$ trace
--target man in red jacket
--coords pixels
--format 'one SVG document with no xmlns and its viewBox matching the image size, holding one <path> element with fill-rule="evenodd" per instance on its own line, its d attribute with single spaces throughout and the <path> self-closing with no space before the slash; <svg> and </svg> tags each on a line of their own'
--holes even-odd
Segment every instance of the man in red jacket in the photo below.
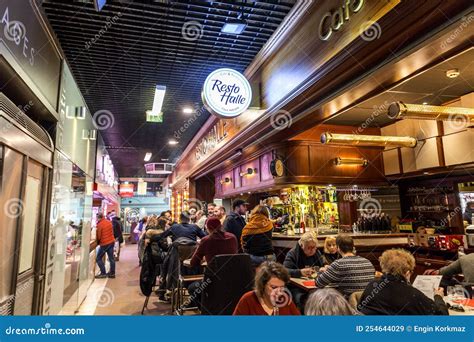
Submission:
<svg viewBox="0 0 474 342">
<path fill-rule="evenodd" d="M 103 214 L 99 213 L 97 216 L 98 220 L 97 225 L 97 242 L 100 246 L 97 254 L 96 261 L 100 270 L 100 274 L 95 277 L 97 278 L 115 278 L 115 268 L 114 251 L 115 239 L 114 235 L 113 226 L 109 220 L 105 219 Z M 107 275 L 105 267 L 103 260 L 104 254 L 107 254 L 110 264 L 110 270 Z"/>
</svg>

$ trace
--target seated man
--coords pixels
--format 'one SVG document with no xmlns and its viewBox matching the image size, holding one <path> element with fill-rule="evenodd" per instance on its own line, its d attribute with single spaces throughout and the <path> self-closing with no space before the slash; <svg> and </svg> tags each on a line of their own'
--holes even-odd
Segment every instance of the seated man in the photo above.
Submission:
<svg viewBox="0 0 474 342">
<path fill-rule="evenodd" d="M 323 288 L 329 285 L 334 285 L 342 293 L 348 298 L 353 292 L 363 291 L 369 283 L 374 279 L 375 271 L 374 267 L 368 259 L 354 255 L 354 243 L 352 238 L 347 235 L 338 235 L 336 239 L 336 243 L 339 253 L 342 257 L 329 265 L 321 269 L 316 279 L 316 286 L 319 288 Z"/>
<path fill-rule="evenodd" d="M 296 246 L 287 253 L 283 265 L 288 269 L 290 276 L 296 278 L 305 277 L 309 277 L 321 267 L 323 266 L 323 259 L 321 254 L 317 248 L 317 239 L 315 235 L 309 232 L 307 232 L 301 237 Z M 304 304 L 307 298 L 307 292 L 291 285 L 290 289 L 295 303 L 302 313 L 304 310 Z"/>
<path fill-rule="evenodd" d="M 160 237 L 165 239 L 169 236 L 172 236 L 173 241 L 179 238 L 183 237 L 195 241 L 197 240 L 197 237 L 202 238 L 206 236 L 206 233 L 196 225 L 190 223 L 190 213 L 187 211 L 183 211 L 180 215 L 180 224 L 173 224 L 170 229 L 166 230 Z"/>
<path fill-rule="evenodd" d="M 215 257 L 213 256 L 224 254 L 237 254 L 238 250 L 238 246 L 236 237 L 230 233 L 222 231 L 222 226 L 220 221 L 217 217 L 208 218 L 206 225 L 209 235 L 203 238 L 200 243 L 191 259 L 191 267 L 195 267 L 201 264 L 204 258 L 208 264 Z M 190 298 L 189 303 L 192 303 L 192 306 L 199 306 L 200 299 L 200 295 L 202 291 L 198 291 L 203 281 L 196 281 L 189 285 L 188 290 L 190 294 Z"/>
<path fill-rule="evenodd" d="M 455 261 L 450 264 L 435 271 L 429 272 L 425 272 L 425 273 L 437 275 L 442 275 L 448 277 L 452 277 L 456 275 L 460 274 L 464 275 L 464 282 L 474 284 L 474 253 L 473 253 L 462 256 Z"/>
</svg>

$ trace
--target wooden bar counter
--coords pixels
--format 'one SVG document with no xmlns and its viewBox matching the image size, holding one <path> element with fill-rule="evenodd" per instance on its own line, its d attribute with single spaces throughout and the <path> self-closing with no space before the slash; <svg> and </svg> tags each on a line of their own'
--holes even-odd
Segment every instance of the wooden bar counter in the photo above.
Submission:
<svg viewBox="0 0 474 342">
<path fill-rule="evenodd" d="M 398 233 L 373 234 L 355 233 L 350 234 L 346 234 L 353 237 L 355 246 L 356 248 L 375 247 L 380 247 L 384 249 L 400 247 L 408 247 L 408 234 Z M 301 234 L 289 235 L 278 233 L 273 233 L 273 246 L 277 248 L 293 248 L 301 236 Z M 318 247 L 323 248 L 326 237 L 336 235 L 318 235 Z"/>
</svg>

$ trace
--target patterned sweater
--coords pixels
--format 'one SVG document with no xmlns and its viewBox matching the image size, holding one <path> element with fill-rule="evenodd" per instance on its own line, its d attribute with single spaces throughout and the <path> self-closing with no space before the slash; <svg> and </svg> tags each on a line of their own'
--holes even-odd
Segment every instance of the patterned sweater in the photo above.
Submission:
<svg viewBox="0 0 474 342">
<path fill-rule="evenodd" d="M 319 289 L 329 285 L 333 285 L 342 293 L 346 296 L 348 296 L 354 292 L 363 291 L 370 281 L 374 280 L 375 270 L 370 261 L 365 258 L 358 256 L 346 256 L 335 261 L 330 265 L 328 267 L 326 271 L 319 274 L 316 280 L 316 284 Z"/>
</svg>

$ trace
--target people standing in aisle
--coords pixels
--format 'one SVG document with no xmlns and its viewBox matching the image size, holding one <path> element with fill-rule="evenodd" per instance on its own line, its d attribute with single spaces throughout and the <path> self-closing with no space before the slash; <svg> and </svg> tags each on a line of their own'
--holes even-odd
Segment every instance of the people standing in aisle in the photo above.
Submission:
<svg viewBox="0 0 474 342">
<path fill-rule="evenodd" d="M 114 251 L 115 261 L 119 261 L 121 248 L 121 245 L 124 241 L 123 236 L 123 228 L 120 217 L 116 216 L 113 216 L 112 221 L 113 228 L 115 240 Z"/>
<path fill-rule="evenodd" d="M 203 210 L 198 210 L 196 213 L 196 225 L 197 225 L 202 229 L 204 230 L 205 226 L 205 225 L 207 218 Z"/>
<path fill-rule="evenodd" d="M 319 288 L 323 288 L 329 285 L 334 285 L 343 294 L 347 297 L 355 292 L 364 290 L 369 282 L 373 280 L 375 276 L 375 268 L 368 259 L 355 255 L 354 250 L 354 243 L 352 237 L 345 235 L 338 235 L 336 239 L 337 248 L 339 253 L 342 257 L 331 264 L 322 268 L 318 274 L 315 285 Z"/>
<path fill-rule="evenodd" d="M 241 238 L 242 248 L 245 253 L 249 254 L 253 265 L 258 266 L 265 261 L 275 261 L 276 257 L 273 250 L 272 238 L 273 224 L 269 218 L 269 213 L 266 207 L 262 205 L 258 205 L 252 210 L 249 221 L 243 229 Z"/>
<path fill-rule="evenodd" d="M 226 211 L 224 207 L 222 206 L 218 206 L 214 208 L 214 217 L 217 217 L 221 222 L 221 224 L 223 224 L 226 217 Z"/>
<path fill-rule="evenodd" d="M 137 228 L 138 224 L 135 218 L 133 218 L 131 222 L 130 233 L 128 240 L 131 244 L 136 244 L 138 241 L 137 233 L 135 233 L 135 232 Z"/>
<path fill-rule="evenodd" d="M 243 200 L 238 199 L 233 202 L 232 207 L 233 211 L 229 213 L 225 219 L 223 225 L 223 230 L 227 232 L 232 233 L 236 238 L 238 242 L 238 250 L 242 252 L 241 239 L 242 231 L 246 223 L 246 222 L 243 216 L 247 211 L 247 206 L 250 204 Z"/>
<path fill-rule="evenodd" d="M 207 206 L 207 216 L 208 218 L 214 216 L 215 212 L 214 211 L 217 206 L 215 203 L 208 203 Z"/>
<path fill-rule="evenodd" d="M 97 264 L 100 270 L 100 274 L 95 277 L 98 278 L 115 278 L 115 268 L 114 249 L 115 241 L 113 225 L 109 220 L 105 219 L 103 214 L 99 213 L 97 216 L 98 221 L 97 224 L 97 228 L 96 237 L 99 248 L 96 259 Z M 103 259 L 103 258 L 106 253 L 109 260 L 110 266 L 109 272 L 107 275 Z"/>
<path fill-rule="evenodd" d="M 207 234 L 196 225 L 190 223 L 190 215 L 188 211 L 183 211 L 180 215 L 180 224 L 175 224 L 169 229 L 162 234 L 161 237 L 166 239 L 169 235 L 173 241 L 181 237 L 187 238 L 196 241 L 198 237 L 203 238 Z"/>
</svg>

